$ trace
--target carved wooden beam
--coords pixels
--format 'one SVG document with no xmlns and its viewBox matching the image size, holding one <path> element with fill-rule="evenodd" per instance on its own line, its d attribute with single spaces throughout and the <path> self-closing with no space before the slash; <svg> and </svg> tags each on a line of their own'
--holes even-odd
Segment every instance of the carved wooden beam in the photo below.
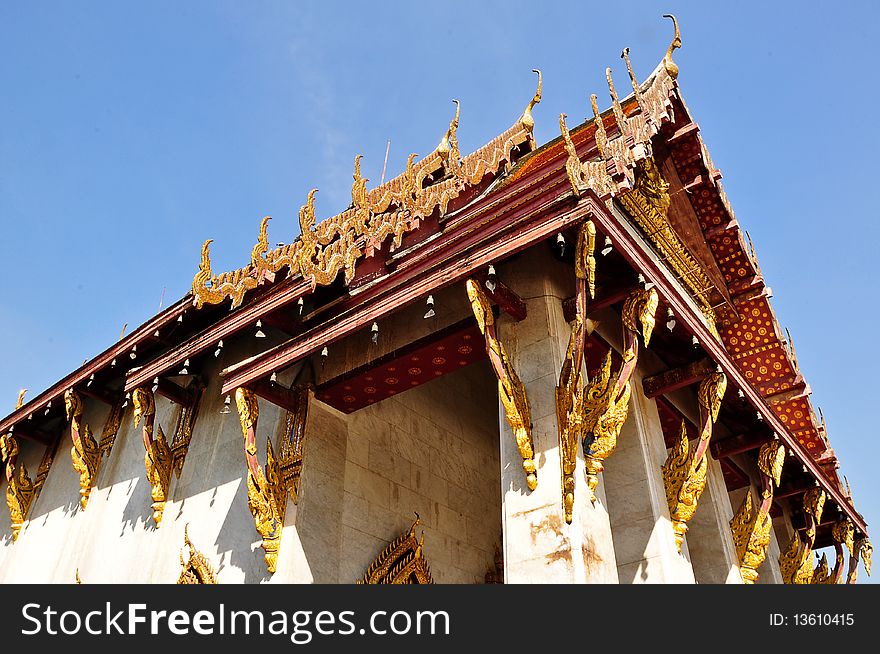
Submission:
<svg viewBox="0 0 880 654">
<path fill-rule="evenodd" d="M 732 300 L 735 305 L 739 305 L 753 300 L 772 296 L 772 290 L 763 284 L 763 280 L 756 280 L 756 284 L 732 296 Z"/>
<path fill-rule="evenodd" d="M 717 225 L 714 225 L 708 228 L 704 231 L 704 235 L 707 240 L 711 239 L 726 232 L 736 228 L 738 224 L 735 218 Z"/>
<path fill-rule="evenodd" d="M 709 358 L 705 358 L 698 361 L 648 377 L 643 380 L 643 389 L 646 397 L 651 398 L 664 395 L 699 382 L 716 370 L 717 364 Z"/>
<path fill-rule="evenodd" d="M 194 392 L 174 382 L 169 379 L 160 377 L 156 390 L 156 393 L 179 405 L 184 406 L 191 404 L 194 397 Z"/>
<path fill-rule="evenodd" d="M 81 395 L 95 399 L 96 399 L 112 407 L 118 402 L 118 397 L 106 390 L 93 386 L 91 387 L 83 387 L 78 391 Z"/>
<path fill-rule="evenodd" d="M 803 483 L 790 485 L 781 488 L 776 492 L 775 496 L 777 499 L 781 499 L 794 496 L 798 496 L 815 487 L 815 483 L 812 479 Z"/>
<path fill-rule="evenodd" d="M 488 275 L 483 274 L 475 276 L 488 298 L 502 310 L 517 321 L 523 320 L 527 315 L 527 310 L 525 302 L 521 297 L 501 281 L 496 278 L 493 279 L 494 285 L 490 283 Z"/>
<path fill-rule="evenodd" d="M 771 405 L 783 404 L 792 400 L 806 397 L 810 395 L 812 391 L 809 385 L 801 377 L 801 381 L 785 391 L 778 392 L 764 397 Z"/>
<path fill-rule="evenodd" d="M 723 440 L 711 443 L 710 448 L 713 458 L 720 460 L 734 456 L 760 447 L 767 442 L 773 439 L 773 434 L 766 432 L 762 433 L 758 432 L 741 434 L 726 438 Z M 779 492 L 775 495 L 779 498 Z"/>
<path fill-rule="evenodd" d="M 593 313 L 609 307 L 625 300 L 633 291 L 633 286 L 609 291 L 588 304 L 587 313 Z M 567 322 L 573 321 L 576 316 L 576 303 L 577 297 L 573 296 L 563 301 L 563 309 L 564 317 Z"/>
<path fill-rule="evenodd" d="M 300 317 L 290 312 L 296 309 L 286 308 L 266 315 L 260 319 L 266 324 L 290 336 L 300 333 L 303 329 L 303 323 Z"/>
<path fill-rule="evenodd" d="M 271 403 L 290 412 L 295 413 L 300 410 L 301 402 L 301 394 L 294 389 L 287 388 L 277 383 L 265 379 L 261 379 L 251 384 L 250 389 L 254 394 Z"/>
<path fill-rule="evenodd" d="M 721 459 L 719 462 L 724 473 L 725 479 L 726 487 L 729 492 L 741 488 L 749 486 L 751 482 L 750 477 L 730 459 Z"/>
<path fill-rule="evenodd" d="M 39 444 L 39 445 L 48 446 L 54 442 L 57 436 L 38 428 L 29 426 L 24 423 L 15 426 L 13 433 L 17 439 L 25 440 Z"/>
</svg>

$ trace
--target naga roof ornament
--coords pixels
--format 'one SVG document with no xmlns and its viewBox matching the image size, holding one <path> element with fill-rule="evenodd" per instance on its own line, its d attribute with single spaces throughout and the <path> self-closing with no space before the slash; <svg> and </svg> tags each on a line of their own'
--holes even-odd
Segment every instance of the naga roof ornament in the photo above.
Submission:
<svg viewBox="0 0 880 654">
<path fill-rule="evenodd" d="M 422 221 L 437 212 L 443 217 L 449 204 L 467 188 L 479 184 L 486 176 L 503 174 L 512 164 L 514 150 L 525 147 L 529 152 L 537 147 L 533 134 L 535 122 L 532 111 L 542 98 L 542 74 L 535 68 L 538 79 L 535 93 L 514 125 L 493 140 L 469 155 L 461 157 L 456 136 L 460 113 L 460 103 L 456 100 L 455 116 L 436 149 L 426 157 L 416 161 L 417 154 L 410 154 L 404 173 L 371 190 L 366 189 L 367 180 L 360 175 L 360 155 L 356 156 L 351 206 L 341 213 L 318 223 L 314 203 L 316 189 L 309 192 L 306 203 L 299 211 L 300 235 L 295 242 L 269 250 L 266 229 L 269 217 L 262 219 L 257 242 L 253 249 L 250 266 L 217 275 L 212 272 L 210 260 L 210 239 L 204 242 L 199 270 L 192 282 L 193 305 L 198 309 L 207 304 L 219 304 L 231 298 L 233 309 L 241 305 L 246 293 L 287 267 L 289 277 L 300 276 L 316 287 L 331 284 L 343 270 L 346 284 L 352 282 L 357 262 L 364 256 L 371 256 L 393 235 L 392 250 L 399 248 L 404 235 L 418 228 Z"/>
</svg>

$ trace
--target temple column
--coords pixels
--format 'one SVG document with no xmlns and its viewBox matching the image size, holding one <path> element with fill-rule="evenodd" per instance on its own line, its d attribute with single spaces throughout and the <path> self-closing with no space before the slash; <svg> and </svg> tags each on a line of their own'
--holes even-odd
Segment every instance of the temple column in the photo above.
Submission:
<svg viewBox="0 0 880 654">
<path fill-rule="evenodd" d="M 504 406 L 499 409 L 504 574 L 506 583 L 617 583 L 617 569 L 602 480 L 596 490 L 597 502 L 592 506 L 585 480 L 583 456 L 579 444 L 575 474 L 576 487 L 572 523 L 566 525 L 562 501 L 561 470 L 555 399 L 555 392 L 571 331 L 563 316 L 562 300 L 572 294 L 574 282 L 572 270 L 548 257 L 534 256 L 517 263 L 517 267 L 501 271 L 501 278 L 527 302 L 527 317 L 518 323 L 505 314 L 496 319 L 498 337 L 525 388 L 530 406 L 535 464 L 537 468 L 537 487 L 530 491 L 527 486 L 522 457 L 506 419 Z"/>
<path fill-rule="evenodd" d="M 678 553 L 664 488 L 661 469 L 667 453 L 661 424 L 655 401 L 645 398 L 642 389 L 642 375 L 637 371 L 633 377 L 629 416 L 622 429 L 616 452 L 607 461 L 603 475 L 613 536 L 615 555 L 620 583 L 694 583 L 694 573 L 690 563 L 685 556 Z"/>
<path fill-rule="evenodd" d="M 707 485 L 700 499 L 699 507 L 689 525 L 686 540 L 696 582 L 714 584 L 739 584 L 743 582 L 729 525 L 733 516 L 733 512 L 719 462 L 710 456 L 708 462 Z"/>
</svg>

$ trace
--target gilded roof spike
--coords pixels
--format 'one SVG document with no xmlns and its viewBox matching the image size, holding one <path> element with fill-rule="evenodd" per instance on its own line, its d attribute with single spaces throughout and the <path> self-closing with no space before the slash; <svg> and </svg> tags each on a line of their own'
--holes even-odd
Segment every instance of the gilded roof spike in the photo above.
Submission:
<svg viewBox="0 0 880 654">
<path fill-rule="evenodd" d="M 16 409 L 20 409 L 23 404 L 25 395 L 28 389 L 24 388 L 19 391 L 18 399 L 17 400 Z"/>
<path fill-rule="evenodd" d="M 666 14 L 662 17 L 672 19 L 674 26 L 674 36 L 664 57 L 664 66 L 667 72 L 672 79 L 676 79 L 680 70 L 677 65 L 672 59 L 672 55 L 674 50 L 681 47 L 682 43 L 679 27 L 675 16 L 670 14 Z"/>
<path fill-rule="evenodd" d="M 620 135 L 623 135 L 626 123 L 626 119 L 624 114 L 613 82 L 611 68 L 607 66 L 606 71 L 606 77 L 612 102 L 613 111 Z"/>
<path fill-rule="evenodd" d="M 534 119 L 531 112 L 535 105 L 541 102 L 542 96 L 542 74 L 540 70 L 536 69 L 531 70 L 538 75 L 538 82 L 536 91 L 533 97 L 528 104 L 521 117 L 520 120 L 521 125 L 531 134 L 535 124 Z"/>
<path fill-rule="evenodd" d="M 363 156 L 362 154 L 355 155 L 354 163 L 353 182 L 351 190 L 352 205 L 357 208 L 365 206 L 367 202 L 367 195 L 366 184 L 369 180 L 361 175 L 360 161 Z"/>
<path fill-rule="evenodd" d="M 627 47 L 623 49 L 621 56 L 625 61 L 627 69 L 632 85 L 633 89 L 639 108 L 648 120 L 650 120 L 650 115 L 643 103 L 643 100 L 639 83 L 634 73 L 629 57 L 629 48 Z"/>
<path fill-rule="evenodd" d="M 605 154 L 607 142 L 607 134 L 604 127 L 604 124 L 598 109 L 597 98 L 596 94 L 592 94 L 590 97 L 592 110 L 594 115 L 594 122 L 596 126 L 596 133 L 595 138 L 598 151 L 601 157 L 605 158 Z"/>
<path fill-rule="evenodd" d="M 457 164 L 459 156 L 456 134 L 459 123 L 460 109 L 460 102 L 456 99 L 451 100 L 456 106 L 454 118 L 450 122 L 449 127 L 437 147 L 436 151 L 444 162 L 448 164 L 449 160 L 450 154 L 454 154 L 455 164 Z"/>
<path fill-rule="evenodd" d="M 799 371 L 799 366 L 792 338 L 789 329 L 786 327 L 785 329 L 786 333 L 788 348 L 793 361 L 793 364 L 796 371 Z"/>
<path fill-rule="evenodd" d="M 581 192 L 578 183 L 582 179 L 583 175 L 582 167 L 565 121 L 567 114 L 561 112 L 559 120 L 560 130 L 563 137 L 568 158 L 566 162 L 566 171 L 575 197 L 579 197 Z"/>
<path fill-rule="evenodd" d="M 271 220 L 271 216 L 265 216 L 261 221 L 258 240 L 252 250 L 251 259 L 251 264 L 255 266 L 259 265 L 258 260 L 262 259 L 264 254 L 268 251 L 268 241 L 267 228 L 269 220 Z"/>
</svg>

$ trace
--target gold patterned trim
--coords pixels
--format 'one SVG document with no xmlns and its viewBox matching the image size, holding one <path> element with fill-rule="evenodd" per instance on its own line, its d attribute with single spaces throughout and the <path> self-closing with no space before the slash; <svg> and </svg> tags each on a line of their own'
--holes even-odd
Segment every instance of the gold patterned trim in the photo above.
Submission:
<svg viewBox="0 0 880 654">
<path fill-rule="evenodd" d="M 369 567 L 363 577 L 355 583 L 360 584 L 434 584 L 429 566 L 422 552 L 424 541 L 424 532 L 419 539 L 415 531 L 416 527 L 422 523 L 417 515 L 416 520 L 408 530 L 393 540 L 379 555 Z"/>
<path fill-rule="evenodd" d="M 181 549 L 180 554 L 181 572 L 176 583 L 180 585 L 218 584 L 213 567 L 207 559 L 193 544 L 188 535 L 188 525 L 186 523 L 184 533 L 184 545 Z M 184 552 L 188 553 L 185 560 Z"/>
</svg>

